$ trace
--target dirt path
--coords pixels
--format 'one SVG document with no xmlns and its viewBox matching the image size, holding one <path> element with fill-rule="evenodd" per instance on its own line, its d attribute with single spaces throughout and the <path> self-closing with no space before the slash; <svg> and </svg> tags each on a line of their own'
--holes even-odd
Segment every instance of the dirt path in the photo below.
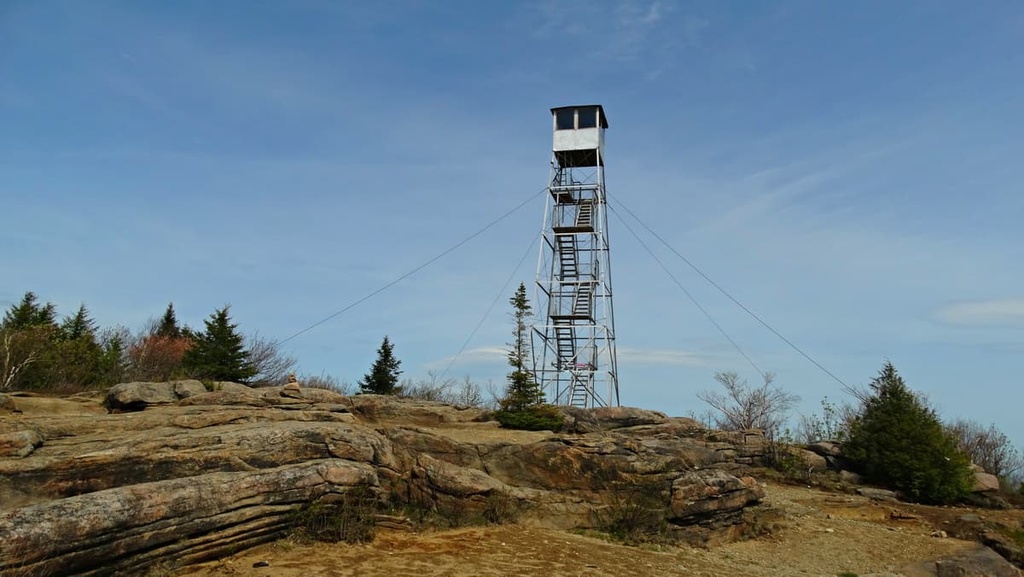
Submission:
<svg viewBox="0 0 1024 577">
<path fill-rule="evenodd" d="M 768 537 L 716 547 L 709 550 L 681 547 L 649 548 L 627 547 L 592 537 L 536 527 L 518 526 L 477 527 L 426 533 L 381 532 L 371 545 L 326 544 L 298 545 L 283 541 L 189 570 L 186 574 L 203 576 L 362 577 L 448 576 L 453 577 L 560 576 L 629 576 L 652 575 L 709 577 L 726 576 L 752 577 L 860 574 L 891 572 L 904 565 L 958 553 L 974 546 L 964 541 L 931 537 L 933 529 L 923 518 L 891 519 L 893 506 L 871 502 L 865 498 L 784 486 L 769 486 L 767 502 L 786 513 L 781 528 Z M 269 567 L 252 568 L 257 561 L 269 561 Z"/>
</svg>

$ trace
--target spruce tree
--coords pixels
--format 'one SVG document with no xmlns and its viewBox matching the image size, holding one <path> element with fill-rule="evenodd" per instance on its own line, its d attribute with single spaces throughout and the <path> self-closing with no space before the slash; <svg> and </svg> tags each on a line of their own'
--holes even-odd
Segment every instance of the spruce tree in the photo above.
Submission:
<svg viewBox="0 0 1024 577">
<path fill-rule="evenodd" d="M 60 328 L 61 332 L 61 337 L 66 340 L 90 339 L 95 341 L 96 323 L 90 316 L 84 304 L 81 304 L 76 314 L 65 318 Z"/>
<path fill-rule="evenodd" d="M 500 409 L 494 414 L 503 427 L 532 430 L 556 430 L 561 426 L 563 418 L 557 409 L 545 403 L 545 396 L 541 387 L 536 381 L 533 374 L 527 370 L 529 320 L 532 316 L 532 308 L 527 297 L 525 284 L 521 283 L 509 301 L 513 309 L 512 316 L 514 325 L 513 340 L 509 345 L 508 362 L 512 370 L 508 375 L 505 395 L 499 402 Z"/>
<path fill-rule="evenodd" d="M 80 387 L 90 387 L 101 384 L 102 374 L 101 364 L 103 351 L 96 338 L 96 323 L 90 316 L 86 307 L 83 303 L 74 315 L 66 317 L 60 326 L 58 340 L 55 344 L 52 371 L 53 385 L 75 388 Z"/>
<path fill-rule="evenodd" d="M 532 316 L 532 308 L 527 297 L 525 284 L 521 283 L 508 303 L 513 307 L 512 315 L 514 324 L 513 341 L 509 344 L 508 363 L 513 370 L 508 375 L 508 384 L 505 397 L 502 402 L 502 407 L 507 410 L 520 411 L 532 406 L 543 404 L 545 400 L 543 391 L 530 372 L 525 369 L 528 355 L 528 321 Z"/>
<path fill-rule="evenodd" d="M 943 426 L 935 412 L 927 407 L 907 385 L 890 362 L 886 362 L 879 374 L 870 385 L 872 394 L 864 400 L 859 414 L 852 424 L 848 441 L 844 445 L 844 455 L 856 465 L 867 482 L 879 484 L 899 491 L 912 500 L 930 503 L 952 503 L 965 496 L 973 486 L 973 475 L 969 460 L 957 447 L 956 440 Z"/>
<path fill-rule="evenodd" d="M 213 312 L 205 322 L 205 332 L 196 334 L 192 345 L 184 355 L 183 363 L 186 370 L 196 378 L 247 383 L 257 373 L 251 363 L 249 351 L 244 347 L 244 338 L 237 331 L 237 324 L 232 323 L 229 313 L 230 304 Z"/>
<path fill-rule="evenodd" d="M 173 305 L 173 303 L 169 303 L 155 331 L 156 336 L 168 338 L 180 338 L 182 335 L 182 331 L 178 323 Z"/>
<path fill-rule="evenodd" d="M 49 302 L 44 305 L 40 305 L 37 296 L 31 291 L 27 291 L 18 305 L 13 306 L 6 312 L 2 324 L 2 328 L 10 330 L 21 330 L 38 327 L 56 328 L 56 306 Z"/>
<path fill-rule="evenodd" d="M 370 371 L 358 382 L 361 393 L 368 394 L 394 395 L 400 393 L 399 381 L 401 361 L 393 355 L 393 345 L 389 340 L 388 336 L 385 336 L 382 343 L 377 351 L 377 359 L 373 364 Z"/>
</svg>

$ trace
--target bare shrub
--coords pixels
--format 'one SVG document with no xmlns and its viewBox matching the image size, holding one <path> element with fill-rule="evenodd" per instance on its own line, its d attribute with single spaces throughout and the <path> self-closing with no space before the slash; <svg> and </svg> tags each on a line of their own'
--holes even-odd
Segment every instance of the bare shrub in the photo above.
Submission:
<svg viewBox="0 0 1024 577">
<path fill-rule="evenodd" d="M 668 523 L 665 517 L 665 509 L 669 499 L 667 483 L 655 478 L 627 478 L 611 472 L 596 473 L 595 487 L 600 489 L 602 493 L 603 506 L 593 512 L 596 528 L 625 543 L 634 545 L 646 542 L 656 542 L 666 540 Z"/>
<path fill-rule="evenodd" d="M 461 383 L 452 378 L 441 380 L 436 373 L 430 371 L 427 378 L 414 382 L 410 379 L 406 379 L 401 386 L 400 396 L 404 398 L 438 402 L 459 406 L 466 406 L 479 407 L 484 405 L 484 397 L 482 389 L 467 375 Z"/>
<path fill-rule="evenodd" d="M 324 389 L 339 393 L 346 396 L 350 396 L 356 393 L 356 389 L 355 385 L 349 382 L 340 380 L 335 376 L 322 373 L 319 375 L 300 375 L 298 379 L 303 387 Z"/>
<path fill-rule="evenodd" d="M 246 339 L 246 349 L 249 355 L 248 360 L 251 367 L 255 369 L 256 373 L 252 380 L 253 386 L 276 386 L 285 384 L 288 378 L 297 362 L 296 358 L 283 353 L 276 341 L 269 340 L 261 336 L 256 331 Z"/>
<path fill-rule="evenodd" d="M 718 413 L 715 417 L 715 426 L 720 429 L 729 430 L 762 429 L 770 440 L 778 435 L 787 419 L 788 413 L 800 399 L 797 395 L 788 392 L 774 384 L 774 374 L 765 372 L 763 385 L 755 388 L 748 385 L 747 381 L 734 372 L 715 373 L 714 378 L 726 391 L 701 391 L 696 396 L 709 405 Z"/>
<path fill-rule="evenodd" d="M 516 497 L 504 491 L 498 490 L 494 490 L 486 495 L 483 509 L 481 514 L 484 521 L 488 523 L 497 525 L 515 523 L 518 519 L 522 511 L 522 507 Z"/>
<path fill-rule="evenodd" d="M 471 380 L 467 374 L 461 384 L 452 391 L 451 404 L 460 406 L 483 407 L 485 403 L 482 388 Z"/>
<path fill-rule="evenodd" d="M 826 397 L 821 400 L 822 414 L 801 415 L 796 429 L 796 440 L 803 444 L 809 444 L 820 441 L 841 441 L 848 436 L 855 409 L 848 405 L 836 405 L 832 403 Z"/>
<path fill-rule="evenodd" d="M 1012 444 L 1007 436 L 993 424 L 986 427 L 975 421 L 959 419 L 945 427 L 955 438 L 959 448 L 971 458 L 972 462 L 980 466 L 990 473 L 1009 483 L 1020 482 L 1024 473 L 1024 458 Z"/>
<path fill-rule="evenodd" d="M 304 505 L 296 510 L 291 517 L 293 533 L 299 540 L 356 543 L 368 542 L 374 540 L 376 525 L 376 516 L 381 507 L 378 499 L 369 488 L 355 487 L 342 495 L 340 501 L 332 502 L 317 501 Z"/>
<path fill-rule="evenodd" d="M 436 373 L 430 371 L 426 379 L 421 379 L 415 382 L 411 379 L 405 379 L 400 388 L 400 396 L 404 398 L 435 402 L 442 402 L 446 396 L 448 389 L 454 385 L 454 379 L 449 379 L 441 380 Z"/>
<path fill-rule="evenodd" d="M 183 363 L 184 356 L 193 343 L 190 332 L 178 330 L 172 333 L 161 329 L 161 322 L 156 319 L 150 319 L 142 329 L 134 335 L 124 335 L 127 363 L 125 378 L 134 381 L 164 381 L 184 376 Z"/>
</svg>

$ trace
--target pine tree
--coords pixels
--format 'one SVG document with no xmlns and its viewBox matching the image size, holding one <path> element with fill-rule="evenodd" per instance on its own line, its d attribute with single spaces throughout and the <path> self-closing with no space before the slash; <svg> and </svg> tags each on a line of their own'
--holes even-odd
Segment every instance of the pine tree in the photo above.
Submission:
<svg viewBox="0 0 1024 577">
<path fill-rule="evenodd" d="M 182 337 L 182 330 L 178 323 L 173 305 L 173 303 L 169 303 L 155 331 L 156 336 L 168 338 L 178 338 Z"/>
<path fill-rule="evenodd" d="M 505 396 L 499 401 L 500 409 L 495 412 L 495 416 L 503 427 L 532 430 L 556 430 L 561 426 L 563 418 L 557 409 L 545 403 L 545 394 L 531 372 L 526 369 L 528 353 L 528 322 L 532 315 L 532 308 L 527 297 L 525 284 L 521 283 L 508 303 L 513 307 L 512 315 L 514 324 L 513 341 L 509 345 L 508 362 L 512 370 L 507 377 L 508 381 Z"/>
<path fill-rule="evenodd" d="M 927 407 L 907 385 L 890 362 L 886 362 L 879 374 L 871 383 L 872 394 L 864 400 L 859 414 L 852 424 L 848 441 L 844 445 L 844 453 L 860 470 L 866 481 L 883 485 L 902 492 L 910 499 L 931 503 L 952 503 L 965 496 L 972 488 L 973 476 L 968 457 L 958 450 L 955 438 L 945 430 L 936 413 Z"/>
<path fill-rule="evenodd" d="M 398 385 L 399 377 L 402 372 L 400 369 L 401 361 L 393 355 L 393 345 L 389 340 L 388 336 L 385 336 L 382 343 L 377 351 L 377 358 L 368 374 L 364 375 L 363 379 L 359 381 L 360 392 L 366 394 L 373 394 L 394 395 L 399 393 L 401 389 Z"/>
<path fill-rule="evenodd" d="M 186 370 L 197 378 L 246 383 L 257 373 L 250 363 L 250 355 L 244 344 L 244 339 L 237 331 L 237 324 L 232 324 L 229 312 L 230 304 L 213 312 L 205 322 L 205 331 L 195 335 L 194 343 L 184 355 L 183 363 Z"/>
</svg>

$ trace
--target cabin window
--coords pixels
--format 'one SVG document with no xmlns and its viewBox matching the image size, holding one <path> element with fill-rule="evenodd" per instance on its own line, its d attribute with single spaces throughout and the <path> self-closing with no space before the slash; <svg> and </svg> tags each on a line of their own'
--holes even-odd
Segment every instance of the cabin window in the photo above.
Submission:
<svg viewBox="0 0 1024 577">
<path fill-rule="evenodd" d="M 578 110 L 578 129 L 593 128 L 597 126 L 597 108 L 582 108 Z"/>
<path fill-rule="evenodd" d="M 562 109 L 556 111 L 556 130 L 570 130 L 575 128 L 574 115 L 574 109 Z"/>
</svg>

